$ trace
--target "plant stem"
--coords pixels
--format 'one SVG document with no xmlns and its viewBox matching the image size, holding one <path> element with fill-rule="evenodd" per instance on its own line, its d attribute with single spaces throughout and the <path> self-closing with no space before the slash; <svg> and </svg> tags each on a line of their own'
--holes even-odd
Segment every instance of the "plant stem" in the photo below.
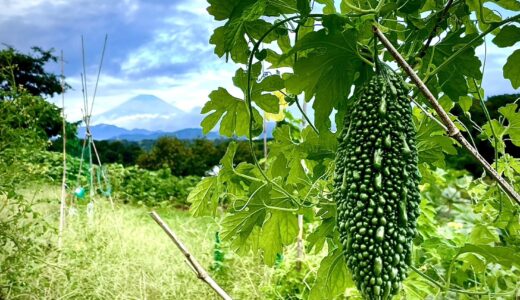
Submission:
<svg viewBox="0 0 520 300">
<path fill-rule="evenodd" d="M 397 62 L 404 70 L 423 94 L 428 100 L 439 116 L 441 120 L 447 128 L 448 135 L 458 141 L 484 168 L 498 183 L 506 193 L 520 205 L 520 196 L 508 182 L 503 178 L 499 174 L 464 137 L 452 121 L 425 84 L 417 75 L 391 43 L 379 29 L 375 24 L 373 30 L 377 36 Z"/>
<path fill-rule="evenodd" d="M 414 266 L 410 266 L 410 268 L 420 276 L 424 278 L 437 287 L 442 290 L 470 295 L 492 295 L 496 296 L 501 295 L 508 295 L 511 293 L 491 293 L 488 291 L 470 291 L 452 288 L 448 286 L 450 286 L 449 282 L 448 281 L 446 287 L 442 285 L 434 279 L 422 272 Z"/>
<path fill-rule="evenodd" d="M 253 111 L 251 95 L 251 86 L 252 76 L 251 72 L 254 56 L 264 39 L 273 31 L 277 28 L 286 23 L 303 17 L 298 15 L 283 20 L 276 23 L 267 30 L 255 43 L 252 50 L 248 60 L 247 71 L 247 77 L 246 102 L 249 113 L 249 121 L 248 136 L 249 144 L 254 163 L 263 177 L 270 183 L 277 188 L 290 199 L 299 206 L 300 204 L 291 194 L 286 191 L 276 183 L 269 179 L 267 175 L 264 171 L 260 166 L 254 150 L 253 141 L 253 136 L 252 131 L 254 118 L 253 117 Z M 311 14 L 304 17 L 322 17 L 322 14 Z"/>
<path fill-rule="evenodd" d="M 314 125 L 310 120 L 306 113 L 304 111 L 299 103 L 298 99 L 297 97 L 295 102 L 298 108 L 302 114 L 305 120 L 313 130 L 315 133 L 319 134 L 318 130 L 317 129 Z"/>
</svg>

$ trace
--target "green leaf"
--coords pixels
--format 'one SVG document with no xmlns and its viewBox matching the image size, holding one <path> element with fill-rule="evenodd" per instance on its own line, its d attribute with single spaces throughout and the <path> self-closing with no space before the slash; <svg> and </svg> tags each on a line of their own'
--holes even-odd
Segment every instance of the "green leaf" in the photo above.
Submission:
<svg viewBox="0 0 520 300">
<path fill-rule="evenodd" d="M 445 135 L 445 131 L 436 123 L 423 114 L 418 108 L 414 108 L 413 112 L 416 129 L 416 133 L 417 149 L 419 158 L 419 162 L 426 162 L 439 167 L 443 167 L 445 158 L 444 153 L 455 155 L 458 153 L 457 152 L 453 145 L 453 140 Z"/>
<path fill-rule="evenodd" d="M 468 89 L 466 81 L 466 77 L 473 78 L 479 80 L 482 78 L 480 59 L 475 54 L 475 47 L 482 43 L 482 40 L 478 40 L 472 45 L 464 51 L 448 66 L 443 67 L 437 74 L 439 85 L 442 91 L 450 98 L 456 101 L 461 96 L 467 95 Z M 471 41 L 477 34 L 472 34 L 464 35 L 464 28 L 453 32 L 449 33 L 443 40 L 434 47 L 429 48 L 426 55 L 422 61 L 432 61 L 433 65 L 440 66 L 445 60 Z M 429 65 L 423 63 L 421 72 L 426 73 Z"/>
<path fill-rule="evenodd" d="M 205 134 L 211 131 L 217 124 L 221 120 L 219 132 L 225 136 L 232 137 L 233 135 L 242 136 L 248 136 L 249 124 L 249 119 L 248 106 L 244 100 L 234 97 L 225 89 L 220 87 L 219 89 L 210 93 L 210 101 L 206 103 L 201 112 L 203 114 L 210 114 L 203 119 L 201 125 Z M 270 93 L 271 92 L 283 89 L 284 85 L 283 79 L 278 75 L 271 75 L 266 77 L 260 82 L 253 81 L 251 85 L 251 100 L 266 112 L 274 113 L 278 113 L 279 109 L 279 99 Z M 240 68 L 236 72 L 233 81 L 234 85 L 241 89 L 245 97 L 247 89 L 247 71 Z M 253 136 L 260 134 L 263 129 L 263 121 L 261 116 L 257 109 L 253 107 L 254 122 L 253 123 Z M 260 62 L 253 65 L 251 72 L 252 78 L 256 78 L 260 75 L 261 67 Z"/>
<path fill-rule="evenodd" d="M 508 134 L 511 139 L 512 143 L 517 146 L 520 146 L 520 113 L 516 111 L 518 106 L 517 104 L 512 103 L 500 108 L 499 107 L 499 112 L 507 119 L 508 123 L 504 134 Z"/>
<path fill-rule="evenodd" d="M 329 117 L 333 109 L 339 107 L 339 103 L 346 100 L 355 79 L 364 68 L 363 64 L 357 55 L 356 41 L 357 37 L 355 30 L 348 30 L 329 35 L 325 29 L 317 32 L 311 32 L 296 43 L 295 47 L 285 56 L 291 56 L 295 51 L 314 50 L 298 60 L 294 67 L 294 75 L 286 81 L 286 86 L 289 92 L 295 94 L 305 93 L 305 100 L 309 101 L 314 95 L 315 99 L 313 105 L 315 112 L 316 127 L 320 130 L 331 126 Z"/>
<path fill-rule="evenodd" d="M 519 27 L 512 25 L 506 25 L 508 26 L 504 26 L 492 41 L 498 46 L 501 47 L 506 47 L 513 46 L 516 42 L 520 41 L 520 27 Z"/>
<path fill-rule="evenodd" d="M 225 0 L 209 0 L 210 6 L 207 11 L 219 21 L 228 20 L 225 25 L 215 29 L 213 34 L 210 39 L 210 43 L 215 45 L 215 52 L 219 57 L 231 55 L 232 60 L 238 63 L 247 63 L 249 52 L 248 41 L 245 36 L 249 35 L 253 38 L 257 39 L 273 25 L 259 18 L 264 15 L 273 16 L 278 16 L 283 13 L 296 13 L 295 1 L 290 1 L 284 5 L 274 0 L 262 0 L 258 1 L 250 0 L 233 0 L 229 1 Z M 274 30 L 264 41 L 268 43 L 278 39 L 278 34 Z"/>
<path fill-rule="evenodd" d="M 334 0 L 317 0 L 315 1 L 324 5 L 323 12 L 325 14 L 331 14 L 336 13 L 335 5 L 334 4 Z"/>
<path fill-rule="evenodd" d="M 297 0 L 297 7 L 299 11 L 302 16 L 308 16 L 311 11 L 310 2 L 309 0 Z"/>
<path fill-rule="evenodd" d="M 306 237 L 308 251 L 315 247 L 315 252 L 318 253 L 322 250 L 325 243 L 328 238 L 333 238 L 334 230 L 336 226 L 336 219 L 332 217 L 328 217 L 323 219 L 322 223 L 310 234 Z"/>
<path fill-rule="evenodd" d="M 489 226 L 486 226 L 481 224 L 477 224 L 472 230 L 469 238 L 469 242 L 472 244 L 482 244 L 480 245 L 489 244 L 493 244 L 500 241 L 497 233 L 495 229 Z"/>
<path fill-rule="evenodd" d="M 235 210 L 231 209 L 229 214 L 224 219 L 222 223 L 222 236 L 223 240 L 229 240 L 236 249 L 240 249 L 248 244 L 247 241 L 255 228 L 261 228 L 266 216 L 266 208 L 261 198 L 269 198 L 270 188 L 266 187 L 260 187 L 253 184 L 251 188 L 254 190 L 260 189 L 251 200 L 245 199 L 235 204 Z"/>
<path fill-rule="evenodd" d="M 494 119 L 490 121 L 492 123 L 488 122 L 486 124 L 482 126 L 482 137 L 490 140 L 492 146 L 495 147 L 495 138 L 493 134 L 494 133 L 496 134 L 497 150 L 500 153 L 504 153 L 505 149 L 505 143 L 503 139 L 503 137 L 507 130 L 501 123 Z"/>
<path fill-rule="evenodd" d="M 231 137 L 236 134 L 238 136 L 248 136 L 249 118 L 248 109 L 244 101 L 231 95 L 225 88 L 220 88 L 217 90 L 211 92 L 209 96 L 210 100 L 204 106 L 201 111 L 202 114 L 211 113 L 204 118 L 201 124 L 204 134 L 208 133 L 215 127 L 219 120 L 221 120 L 219 132 L 225 136 Z M 262 130 L 262 117 L 254 107 L 253 110 L 254 117 L 253 130 L 253 134 L 260 134 Z"/>
<path fill-rule="evenodd" d="M 509 268 L 513 266 L 520 267 L 520 249 L 512 247 L 493 246 L 487 245 L 483 245 L 467 244 L 459 249 L 458 254 L 473 253 L 478 254 L 482 256 L 486 259 L 487 263 L 494 263 L 499 264 L 505 267 Z"/>
<path fill-rule="evenodd" d="M 346 288 L 353 285 L 351 275 L 346 266 L 345 259 L 341 248 L 338 248 L 333 251 L 330 251 L 328 256 L 323 259 L 320 264 L 320 267 L 316 276 L 316 280 L 310 291 L 309 300 L 333 299 L 344 292 Z"/>
<path fill-rule="evenodd" d="M 297 215 L 289 212 L 271 210 L 270 216 L 263 226 L 260 236 L 259 247 L 263 250 L 264 262 L 268 265 L 274 265 L 277 253 L 283 253 L 283 246 L 293 243 L 298 233 Z"/>
<path fill-rule="evenodd" d="M 516 0 L 495 0 L 493 2 L 502 7 L 506 9 L 516 11 L 520 11 L 520 2 Z"/>
<path fill-rule="evenodd" d="M 473 101 L 471 97 L 467 96 L 462 96 L 461 98 L 460 96 L 458 103 L 462 110 L 466 113 L 470 110 Z"/>
<path fill-rule="evenodd" d="M 217 177 L 208 177 L 201 180 L 189 194 L 187 200 L 191 204 L 190 211 L 193 216 L 201 216 L 209 214 L 215 214 L 218 203 L 218 192 L 214 189 L 217 185 L 218 179 Z"/>
<path fill-rule="evenodd" d="M 504 64 L 503 70 L 504 78 L 509 79 L 513 88 L 516 89 L 520 87 L 520 50 L 516 50 L 509 56 L 505 65 Z"/>
</svg>

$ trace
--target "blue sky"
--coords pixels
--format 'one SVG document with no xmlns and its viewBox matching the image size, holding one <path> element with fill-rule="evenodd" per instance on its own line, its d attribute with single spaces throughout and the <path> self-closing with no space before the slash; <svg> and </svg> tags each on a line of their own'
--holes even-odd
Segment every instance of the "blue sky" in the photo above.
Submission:
<svg viewBox="0 0 520 300">
<path fill-rule="evenodd" d="M 57 54 L 63 49 L 65 58 L 65 75 L 73 90 L 66 93 L 66 111 L 69 119 L 80 119 L 82 103 L 80 74 L 82 73 L 81 56 L 81 36 L 84 35 L 89 92 L 92 93 L 104 37 L 108 33 L 108 43 L 94 110 L 94 114 L 103 112 L 138 94 L 153 94 L 186 111 L 198 110 L 206 102 L 208 94 L 219 86 L 231 87 L 232 76 L 236 67 L 213 54 L 213 49 L 208 41 L 214 27 L 218 25 L 206 11 L 207 3 L 202 0 L 127 0 L 115 1 L 93 0 L 8 0 L 4 0 L 0 14 L 0 41 L 26 53 L 32 46 L 39 46 L 45 49 L 54 48 Z M 59 73 L 59 65 L 49 66 L 49 70 Z"/>
<path fill-rule="evenodd" d="M 65 57 L 65 75 L 73 90 L 66 93 L 66 111 L 69 120 L 78 120 L 81 115 L 81 35 L 85 40 L 87 67 L 87 76 L 91 94 L 104 38 L 108 33 L 108 43 L 94 114 L 99 114 L 139 94 L 153 94 L 187 112 L 196 113 L 207 100 L 207 94 L 221 85 L 237 93 L 232 86 L 231 79 L 237 66 L 213 55 L 213 47 L 208 41 L 213 29 L 220 25 L 206 11 L 207 4 L 206 0 L 121 0 L 117 1 L 91 0 L 3 0 L 0 16 L 0 41 L 25 52 L 32 46 L 39 46 L 45 49 L 54 48 L 57 54 L 63 49 Z M 488 37 L 487 61 L 484 85 L 487 95 L 515 92 L 508 81 L 503 79 L 502 67 L 512 50 L 495 48 Z M 50 66 L 49 70 L 59 73 L 59 65 Z M 484 56 L 484 50 L 482 46 L 478 51 L 479 55 Z M 185 124 L 190 128 L 199 124 Z"/>
</svg>

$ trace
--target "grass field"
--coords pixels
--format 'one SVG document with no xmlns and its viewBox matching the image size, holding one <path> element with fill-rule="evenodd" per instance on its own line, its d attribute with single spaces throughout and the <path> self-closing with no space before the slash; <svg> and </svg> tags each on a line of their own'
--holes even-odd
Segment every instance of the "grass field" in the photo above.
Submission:
<svg viewBox="0 0 520 300">
<path fill-rule="evenodd" d="M 7 294 L 7 299 L 219 299 L 210 288 L 196 277 L 181 253 L 162 230 L 149 215 L 151 208 L 121 205 L 112 210 L 106 200 L 100 200 L 96 203 L 93 217 L 87 215 L 85 205 L 78 205 L 76 216 L 68 216 L 63 238 L 63 246 L 61 252 L 56 250 L 57 234 L 55 229 L 49 230 L 48 237 L 49 250 L 47 255 L 31 262 L 19 275 L 27 287 L 24 292 Z M 298 293 L 284 277 L 288 273 L 293 273 L 294 258 L 287 254 L 284 263 L 289 267 L 269 268 L 262 264 L 258 256 L 239 256 L 224 248 L 225 255 L 224 270 L 218 273 L 212 272 L 217 282 L 236 299 L 284 299 L 284 294 L 288 293 L 296 297 Z M 215 234 L 219 226 L 213 218 L 193 218 L 185 211 L 162 208 L 157 211 L 208 271 L 213 263 L 213 253 L 215 245 Z M 59 188 L 47 188 L 25 191 L 25 197 L 35 199 L 37 209 L 45 217 L 51 228 L 57 228 L 59 212 Z M 319 263 L 318 259 L 307 259 L 305 267 L 307 271 L 316 267 L 312 262 Z M 301 285 L 301 278 L 293 282 L 297 285 Z M 310 274 L 303 273 L 295 277 L 302 277 Z"/>
</svg>

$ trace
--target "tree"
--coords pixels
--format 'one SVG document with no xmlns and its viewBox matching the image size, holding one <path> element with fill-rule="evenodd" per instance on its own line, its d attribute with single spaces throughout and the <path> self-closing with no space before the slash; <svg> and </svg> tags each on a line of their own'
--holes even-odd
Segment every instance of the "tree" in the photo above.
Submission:
<svg viewBox="0 0 520 300">
<path fill-rule="evenodd" d="M 29 129 L 37 131 L 40 136 L 46 139 L 61 134 L 62 130 L 62 124 L 61 109 L 55 105 L 46 101 L 39 96 L 32 95 L 24 90 L 13 95 L 12 93 L 0 93 L 0 95 L 8 95 L 4 101 L 0 101 L 0 109 L 4 124 L 14 129 Z M 75 128 L 70 129 L 75 131 Z"/>
<path fill-rule="evenodd" d="M 138 165 L 143 168 L 153 170 L 158 170 L 166 167 L 170 168 L 173 175 L 182 176 L 190 174 L 191 170 L 189 170 L 187 162 L 191 159 L 192 154 L 191 150 L 186 146 L 184 142 L 175 138 L 165 136 L 158 139 L 150 152 L 140 155 L 137 161 Z"/>
<path fill-rule="evenodd" d="M 53 62 L 57 62 L 57 57 L 52 54 L 53 50 L 44 50 L 38 47 L 31 47 L 32 53 L 28 54 L 21 53 L 12 47 L 7 45 L 7 48 L 0 50 L 0 89 L 4 91 L 8 91 L 14 88 L 16 89 L 20 86 L 24 87 L 27 91 L 33 95 L 38 95 L 44 97 L 51 97 L 57 94 L 62 94 L 62 89 L 61 82 L 59 76 L 48 72 L 44 68 L 47 63 Z M 66 84 L 65 88 L 70 87 Z"/>
</svg>

